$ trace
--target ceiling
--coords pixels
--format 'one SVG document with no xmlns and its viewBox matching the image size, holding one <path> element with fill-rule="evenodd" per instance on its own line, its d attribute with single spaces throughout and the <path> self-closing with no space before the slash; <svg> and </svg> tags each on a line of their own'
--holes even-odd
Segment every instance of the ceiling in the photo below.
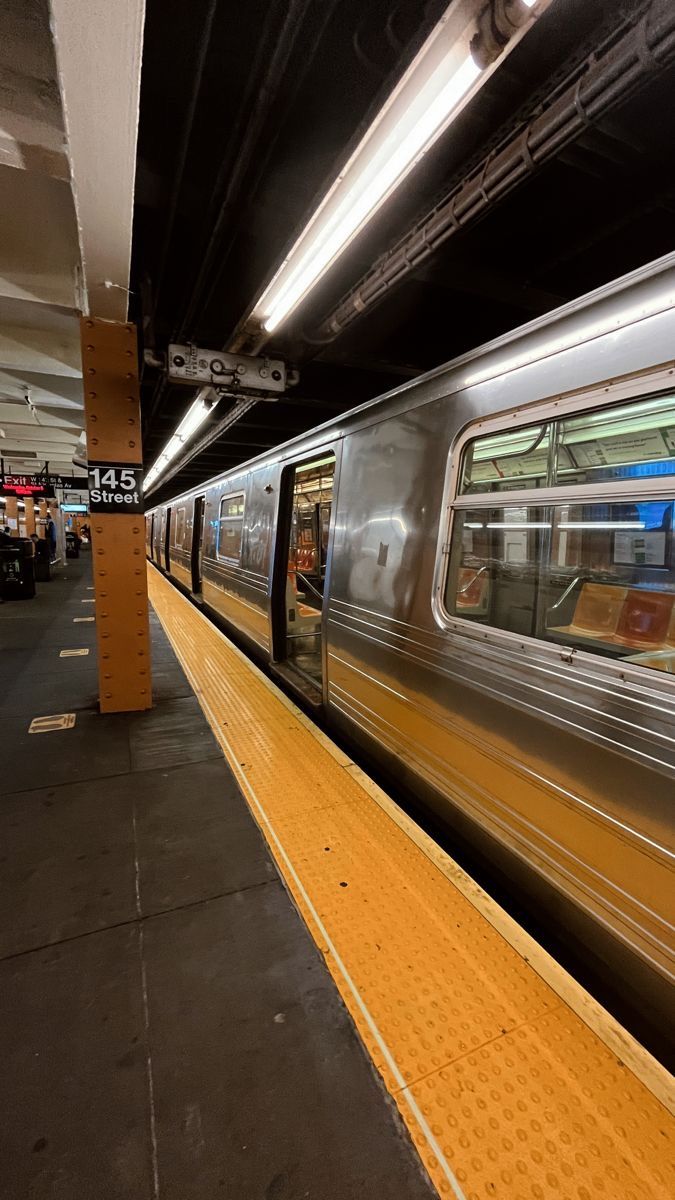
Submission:
<svg viewBox="0 0 675 1200">
<path fill-rule="evenodd" d="M 85 458 L 83 395 L 79 319 L 81 313 L 124 321 L 127 311 L 143 15 L 143 0 L 87 0 L 87 19 L 83 22 L 81 0 L 4 0 L 0 8 L 0 451 L 6 471 L 33 473 L 46 464 L 57 474 L 82 474 L 73 461 Z"/>
<path fill-rule="evenodd" d="M 80 255 L 56 65 L 46 0 L 5 0 L 0 9 L 0 430 L 0 450 L 7 470 L 32 472 L 48 460 L 55 471 L 69 472 L 82 429 L 82 391 L 78 317 Z"/>
<path fill-rule="evenodd" d="M 648 79 L 481 217 L 444 244 L 385 298 L 332 341 L 316 343 L 321 323 L 337 302 L 445 191 L 531 118 L 565 78 L 651 5 L 602 0 L 553 0 L 547 11 L 293 317 L 265 347 L 300 367 L 300 383 L 276 403 L 259 403 L 172 478 L 160 483 L 152 498 L 169 496 L 569 300 L 671 249 L 675 194 L 675 66 L 644 73 Z M 148 0 L 142 81 L 131 306 L 142 325 L 145 347 L 160 355 L 171 340 L 190 340 L 209 348 L 243 347 L 236 335 L 253 303 L 442 10 L 443 3 L 342 0 L 272 0 L 240 6 L 229 0 L 198 0 L 189 10 Z M 185 412 L 193 393 L 166 384 L 161 369 L 145 364 L 142 389 L 146 464 L 153 462 Z M 211 420 L 214 427 L 231 402 L 223 400 Z"/>
</svg>

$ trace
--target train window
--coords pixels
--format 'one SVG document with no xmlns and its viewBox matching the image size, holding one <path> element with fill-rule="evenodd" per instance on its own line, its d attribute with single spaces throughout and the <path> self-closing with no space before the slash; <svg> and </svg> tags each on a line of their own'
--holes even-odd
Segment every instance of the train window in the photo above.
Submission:
<svg viewBox="0 0 675 1200">
<path fill-rule="evenodd" d="M 450 615 L 477 623 L 675 674 L 675 501 L 659 478 L 675 474 L 675 399 L 671 396 L 648 398 L 566 417 L 522 429 L 473 439 L 465 451 L 454 513 L 444 605 Z M 571 486 L 564 500 L 556 488 Z M 518 488 L 517 499 L 501 493 Z"/>
<path fill-rule="evenodd" d="M 568 418 L 560 422 L 559 443 L 561 455 L 556 474 L 556 484 L 596 483 L 619 479 L 667 475 L 675 474 L 675 397 L 667 396 Z"/>
<path fill-rule="evenodd" d="M 173 532 L 172 544 L 176 547 L 182 547 L 184 542 L 186 515 L 185 506 L 176 510 L 172 520 Z"/>
<path fill-rule="evenodd" d="M 568 418 L 479 437 L 469 442 L 464 451 L 459 494 L 469 495 L 552 486 L 561 486 L 675 474 L 675 397 L 668 395 L 584 413 Z"/>
<path fill-rule="evenodd" d="M 478 438 L 468 444 L 464 456 L 461 493 L 468 494 L 507 490 L 524 486 L 537 487 L 546 485 L 549 459 L 550 426 L 546 424 L 530 426 L 520 430 Z"/>
<path fill-rule="evenodd" d="M 232 562 L 239 562 L 241 553 L 243 530 L 244 502 L 244 493 L 221 497 L 220 506 L 217 539 L 217 557 Z"/>
<path fill-rule="evenodd" d="M 447 610 L 454 615 L 516 633 L 586 649 L 610 658 L 620 658 L 675 674 L 675 553 L 673 543 L 675 500 L 506 507 L 479 507 L 457 511 L 455 518 L 446 595 Z"/>
</svg>

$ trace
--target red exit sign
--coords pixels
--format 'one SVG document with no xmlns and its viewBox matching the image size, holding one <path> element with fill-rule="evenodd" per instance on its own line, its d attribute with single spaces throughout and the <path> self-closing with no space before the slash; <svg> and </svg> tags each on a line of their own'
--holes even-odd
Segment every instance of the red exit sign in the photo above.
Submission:
<svg viewBox="0 0 675 1200">
<path fill-rule="evenodd" d="M 0 483 L 0 491 L 5 495 L 23 496 L 44 495 L 50 490 L 44 476 L 17 474 L 5 474 Z"/>
</svg>

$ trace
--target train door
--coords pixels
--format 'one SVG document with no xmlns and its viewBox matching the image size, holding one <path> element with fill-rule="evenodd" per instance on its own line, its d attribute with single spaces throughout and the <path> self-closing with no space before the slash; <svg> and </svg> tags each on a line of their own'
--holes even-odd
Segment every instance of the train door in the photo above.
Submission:
<svg viewBox="0 0 675 1200">
<path fill-rule="evenodd" d="M 205 514 L 205 495 L 195 497 L 194 503 L 192 537 L 191 563 L 192 581 L 192 593 L 201 594 L 202 587 L 201 564 L 201 554 L 203 542 Z"/>
<path fill-rule="evenodd" d="M 170 506 L 165 509 L 166 515 L 164 533 L 163 553 L 164 561 L 164 568 L 168 573 L 170 570 L 170 554 L 171 532 L 171 520 L 172 510 Z"/>
<path fill-rule="evenodd" d="M 282 479 L 273 582 L 272 609 L 273 655 L 275 662 L 284 666 L 308 687 L 315 698 L 323 689 L 324 628 L 323 611 L 329 548 L 329 527 L 333 501 L 336 459 L 332 450 L 318 454 L 310 461 L 292 465 L 284 471 Z"/>
</svg>

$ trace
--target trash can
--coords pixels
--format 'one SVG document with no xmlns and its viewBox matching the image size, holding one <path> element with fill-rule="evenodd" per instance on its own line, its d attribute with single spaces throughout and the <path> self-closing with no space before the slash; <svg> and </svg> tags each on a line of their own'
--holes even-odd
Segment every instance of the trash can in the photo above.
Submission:
<svg viewBox="0 0 675 1200">
<path fill-rule="evenodd" d="M 49 544 L 46 539 L 42 538 L 34 542 L 35 556 L 34 560 L 35 572 L 35 580 L 38 582 L 49 582 L 51 577 L 50 568 L 50 549 Z"/>
<path fill-rule="evenodd" d="M 21 599 L 32 598 L 35 594 L 34 545 L 30 538 L 16 538 L 11 546 L 5 545 L 0 548 L 0 590 L 3 600 Z"/>
<path fill-rule="evenodd" d="M 66 557 L 71 558 L 75 558 L 79 557 L 80 549 L 80 539 L 73 531 L 66 531 Z"/>
</svg>

